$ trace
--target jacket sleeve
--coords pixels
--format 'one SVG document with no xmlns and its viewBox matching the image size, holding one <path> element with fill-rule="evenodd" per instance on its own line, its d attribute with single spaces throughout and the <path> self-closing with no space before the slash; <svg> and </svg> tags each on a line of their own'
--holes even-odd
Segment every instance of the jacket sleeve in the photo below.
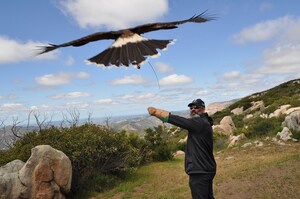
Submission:
<svg viewBox="0 0 300 199">
<path fill-rule="evenodd" d="M 176 115 L 174 115 L 170 113 L 169 116 L 168 123 L 172 124 L 176 126 L 180 127 L 189 131 L 194 131 L 200 128 L 202 128 L 203 124 L 200 117 L 192 118 L 186 118 Z"/>
</svg>

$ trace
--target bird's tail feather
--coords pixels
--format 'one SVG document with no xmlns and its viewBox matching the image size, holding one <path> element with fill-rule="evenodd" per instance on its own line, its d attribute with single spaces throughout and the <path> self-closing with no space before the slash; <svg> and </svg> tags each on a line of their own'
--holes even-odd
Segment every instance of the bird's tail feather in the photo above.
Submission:
<svg viewBox="0 0 300 199">
<path fill-rule="evenodd" d="M 146 57 L 150 56 L 154 56 L 159 54 L 157 50 L 158 49 L 162 50 L 166 48 L 169 44 L 173 42 L 173 40 L 156 40 L 148 39 L 150 40 L 145 40 L 134 43 L 131 42 L 126 44 L 119 47 L 111 47 L 107 49 L 95 56 L 87 60 L 91 62 L 95 63 L 99 65 L 109 66 L 114 65 L 118 67 L 121 65 L 128 67 L 130 64 L 139 66 L 145 61 Z"/>
</svg>

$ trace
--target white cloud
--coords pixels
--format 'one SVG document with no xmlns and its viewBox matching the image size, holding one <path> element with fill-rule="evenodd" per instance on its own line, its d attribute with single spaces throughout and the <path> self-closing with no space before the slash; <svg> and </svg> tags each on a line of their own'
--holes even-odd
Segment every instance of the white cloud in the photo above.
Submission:
<svg viewBox="0 0 300 199">
<path fill-rule="evenodd" d="M 225 73 L 220 77 L 218 78 L 217 82 L 214 87 L 214 88 L 218 90 L 222 90 L 222 92 L 230 93 L 234 91 L 257 90 L 256 89 L 265 87 L 264 83 L 263 83 L 266 77 L 265 75 L 257 73 L 242 74 L 238 71 L 233 71 Z"/>
<path fill-rule="evenodd" d="M 68 66 L 72 66 L 74 63 L 74 58 L 70 56 L 69 56 L 66 61 L 65 64 Z"/>
<path fill-rule="evenodd" d="M 93 102 L 94 105 L 102 105 L 115 104 L 113 100 L 109 98 L 107 99 L 100 99 Z"/>
<path fill-rule="evenodd" d="M 300 73 L 300 43 L 297 45 L 288 45 L 280 47 L 275 48 L 271 48 L 265 51 L 263 55 L 264 64 L 257 70 L 262 73 L 275 74 L 285 74 Z"/>
<path fill-rule="evenodd" d="M 206 96 L 210 94 L 211 93 L 207 90 L 200 90 L 196 92 L 195 95 L 200 96 Z"/>
<path fill-rule="evenodd" d="M 27 43 L 22 42 L 3 36 L 0 35 L 0 64 L 16 63 L 18 62 L 37 59 L 51 59 L 55 58 L 57 53 L 55 52 L 51 52 L 46 54 L 40 55 L 36 55 L 39 51 L 39 47 L 37 46 L 41 46 L 44 45 L 39 42 L 28 41 Z"/>
<path fill-rule="evenodd" d="M 120 96 L 120 99 L 125 101 L 125 103 L 131 102 L 132 103 L 147 103 L 160 100 L 161 98 L 162 100 L 162 96 L 151 93 L 147 93 L 143 94 L 137 95 L 132 95 L 128 94 Z"/>
<path fill-rule="evenodd" d="M 55 86 L 67 84 L 71 82 L 72 80 L 76 78 L 81 79 L 85 79 L 89 77 L 90 76 L 89 74 L 85 72 L 71 73 L 59 72 L 61 73 L 51 74 L 47 74 L 40 77 L 36 77 L 35 79 L 37 83 L 38 84 L 44 86 Z"/>
<path fill-rule="evenodd" d="M 75 73 L 74 72 L 73 77 L 81 79 L 88 79 L 90 76 L 90 74 L 85 72 L 77 72 L 79 73 Z"/>
<path fill-rule="evenodd" d="M 230 72 L 224 73 L 222 78 L 224 82 L 225 81 L 233 81 L 237 79 L 240 79 L 241 77 L 241 75 L 239 71 L 232 71 Z"/>
<path fill-rule="evenodd" d="M 295 35 L 291 32 L 297 31 L 299 32 L 298 28 L 294 28 L 299 25 L 299 19 L 295 19 L 289 16 L 285 16 L 274 20 L 269 20 L 258 23 L 252 26 L 248 27 L 244 29 L 239 33 L 234 35 L 233 38 L 234 41 L 240 44 L 245 44 L 251 42 L 259 42 L 269 40 L 279 35 L 290 35 L 288 34 Z"/>
<path fill-rule="evenodd" d="M 5 111 L 10 111 L 19 110 L 24 108 L 24 105 L 20 103 L 6 103 L 2 105 L 0 105 L 0 110 Z"/>
<path fill-rule="evenodd" d="M 71 92 L 66 94 L 62 94 L 52 95 L 48 97 L 51 99 L 68 99 L 79 98 L 88 97 L 92 95 L 90 93 L 82 92 Z"/>
<path fill-rule="evenodd" d="M 89 107 L 89 104 L 88 103 L 78 102 L 67 102 L 65 107 L 72 108 L 84 108 L 82 109 Z"/>
<path fill-rule="evenodd" d="M 83 28 L 105 26 L 109 28 L 123 28 L 133 25 L 131 24 L 142 23 L 147 22 L 155 20 L 160 17 L 167 13 L 168 9 L 168 0 L 160 0 L 156 1 L 150 0 L 131 0 L 129 1 L 121 0 L 69 0 L 63 1 L 61 0 L 61 11 L 70 16 Z"/>
<path fill-rule="evenodd" d="M 165 73 L 163 74 L 169 73 L 174 71 L 174 68 L 168 64 L 167 63 L 159 62 L 155 64 L 156 68 L 157 69 L 159 73 Z"/>
<path fill-rule="evenodd" d="M 12 99 L 16 99 L 17 97 L 17 96 L 13 94 L 8 94 L 10 95 L 6 95 L 0 96 L 0 100 L 7 99 L 11 100 Z"/>
<path fill-rule="evenodd" d="M 159 84 L 162 86 L 173 86 L 184 85 L 192 83 L 192 78 L 184 75 L 171 74 L 173 75 L 170 75 L 159 80 Z"/>
<path fill-rule="evenodd" d="M 30 110 L 35 111 L 44 111 L 53 109 L 53 107 L 43 104 L 43 105 L 36 106 L 36 105 L 30 107 Z"/>
<path fill-rule="evenodd" d="M 142 84 L 146 83 L 146 81 L 142 76 L 138 75 L 133 75 L 129 76 L 124 76 L 124 77 L 120 79 L 112 80 L 110 83 L 113 85 L 118 85 L 133 84 Z"/>
</svg>

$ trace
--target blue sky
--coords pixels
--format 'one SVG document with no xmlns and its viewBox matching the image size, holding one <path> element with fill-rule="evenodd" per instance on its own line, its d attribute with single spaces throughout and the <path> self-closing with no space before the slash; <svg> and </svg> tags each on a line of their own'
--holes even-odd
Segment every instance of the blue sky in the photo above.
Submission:
<svg viewBox="0 0 300 199">
<path fill-rule="evenodd" d="M 281 1 L 277 0 L 270 1 L 246 0 L 242 1 L 230 0 L 175 0 L 171 1 L 165 0 L 51 0 L 47 1 L 33 0 L 22 1 L 7 0 L 0 2 L 0 121 L 8 121 L 14 119 L 25 120 L 30 112 L 55 120 L 59 120 L 72 110 L 80 111 L 80 117 L 84 118 L 91 113 L 92 117 L 110 117 L 146 113 L 147 106 L 154 106 L 168 110 L 185 110 L 189 102 L 197 97 L 203 99 L 207 104 L 235 99 L 270 88 L 286 81 L 300 77 L 300 1 L 294 0 Z M 154 68 L 158 76 L 160 88 L 148 61 L 139 70 L 133 67 L 105 68 L 94 65 L 86 65 L 85 60 L 101 52 L 112 44 L 112 40 L 94 42 L 78 48 L 74 47 L 63 48 L 40 56 L 35 56 L 38 46 L 50 43 L 58 44 L 67 42 L 98 31 L 116 30 L 152 22 L 166 22 L 186 19 L 205 10 L 217 16 L 217 20 L 200 24 L 190 23 L 184 24 L 173 30 L 163 30 L 144 34 L 143 37 L 158 39 L 176 39 L 176 44 L 172 45 L 157 58 L 149 58 L 148 60 Z"/>
</svg>

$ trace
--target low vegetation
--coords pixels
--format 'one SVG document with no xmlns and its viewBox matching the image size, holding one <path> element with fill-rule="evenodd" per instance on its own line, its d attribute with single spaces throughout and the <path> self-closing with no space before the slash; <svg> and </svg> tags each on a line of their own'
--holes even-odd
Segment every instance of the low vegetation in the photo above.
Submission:
<svg viewBox="0 0 300 199">
<path fill-rule="evenodd" d="M 124 131 L 119 132 L 115 132 L 104 126 L 89 123 L 80 126 L 64 127 L 52 127 L 31 132 L 26 134 L 15 142 L 13 146 L 9 149 L 0 151 L 0 165 L 3 165 L 15 159 L 19 159 L 25 162 L 30 157 L 32 148 L 38 145 L 46 144 L 64 152 L 71 159 L 73 174 L 72 185 L 70 198 L 84 198 L 90 191 L 102 191 L 112 187 L 119 182 L 123 180 L 140 165 L 155 161 L 165 161 L 173 158 L 173 153 L 182 145 L 177 145 L 179 136 L 171 137 L 170 133 L 164 132 L 162 125 L 152 129 L 145 129 L 145 138 L 141 138 L 136 134 L 128 134 Z"/>
</svg>

